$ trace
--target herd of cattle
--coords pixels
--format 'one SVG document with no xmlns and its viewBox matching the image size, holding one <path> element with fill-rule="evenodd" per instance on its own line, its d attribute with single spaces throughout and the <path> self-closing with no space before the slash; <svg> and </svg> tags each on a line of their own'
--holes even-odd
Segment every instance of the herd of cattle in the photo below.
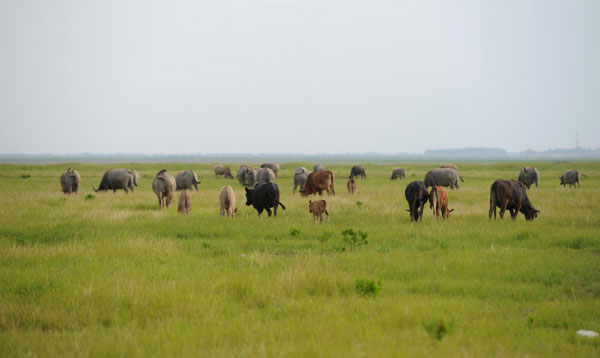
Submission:
<svg viewBox="0 0 600 358">
<path fill-rule="evenodd" d="M 459 181 L 464 182 L 457 167 L 451 163 L 427 172 L 423 181 L 416 180 L 408 184 L 405 190 L 405 196 L 408 203 L 411 221 L 421 221 L 425 205 L 428 201 L 436 218 L 448 218 L 454 209 L 449 209 L 449 197 L 444 187 L 459 189 Z M 505 210 L 509 210 L 512 219 L 515 219 L 520 211 L 528 221 L 535 219 L 540 211 L 533 207 L 527 196 L 526 190 L 533 184 L 539 185 L 539 172 L 536 168 L 524 167 L 519 174 L 518 180 L 495 180 L 490 189 L 490 201 L 489 218 L 496 217 L 496 209 L 500 207 L 500 218 L 504 217 Z M 245 187 L 246 205 L 254 207 L 260 216 L 264 210 L 270 216 L 276 216 L 278 207 L 286 208 L 280 201 L 279 188 L 275 182 L 280 168 L 279 164 L 266 163 L 257 168 L 242 164 L 237 172 L 236 179 Z M 191 207 L 191 191 L 194 187 L 197 192 L 200 182 L 196 174 L 191 170 L 180 171 L 175 177 L 164 168 L 153 177 L 152 187 L 158 199 L 160 208 L 170 208 L 175 191 L 181 191 L 178 203 L 178 213 L 189 214 Z M 304 167 L 297 168 L 294 173 L 293 194 L 299 188 L 300 194 L 304 197 L 314 194 L 322 195 L 324 190 L 330 195 L 335 195 L 333 173 L 320 164 L 316 164 L 311 172 Z M 123 189 L 126 193 L 130 190 L 133 192 L 139 181 L 139 174 L 136 170 L 124 169 L 111 169 L 105 172 L 98 188 L 93 188 L 94 192 Z M 232 187 L 227 185 L 221 188 L 219 195 L 220 215 L 234 217 L 237 212 L 235 196 Z M 77 193 L 81 180 L 78 172 L 70 168 L 60 176 L 61 189 L 65 194 Z M 351 168 L 346 188 L 350 194 L 354 194 L 358 186 L 355 178 L 366 179 L 365 167 L 358 165 Z M 326 200 L 309 201 L 309 212 L 313 214 L 315 222 L 323 220 L 322 216 L 324 212 L 328 223 L 329 219 Z M 569 170 L 560 177 L 560 185 L 580 186 L 580 176 L 586 176 L 574 170 Z M 233 179 L 230 169 L 223 165 L 215 165 L 214 170 L 215 175 Z M 397 168 L 392 171 L 391 179 L 406 179 L 406 173 L 403 168 Z"/>
</svg>

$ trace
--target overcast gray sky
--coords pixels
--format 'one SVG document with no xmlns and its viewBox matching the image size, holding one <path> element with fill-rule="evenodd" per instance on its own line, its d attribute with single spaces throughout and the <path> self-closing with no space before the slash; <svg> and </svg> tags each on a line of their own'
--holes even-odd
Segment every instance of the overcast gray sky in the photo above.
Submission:
<svg viewBox="0 0 600 358">
<path fill-rule="evenodd" d="M 0 2 L 0 153 L 105 153 L 292 152 L 299 153 L 420 152 L 429 149 L 481 146 L 500 147 L 512 151 L 575 146 L 575 132 L 579 132 L 581 147 L 600 147 L 600 0 L 481 1 L 444 1 L 261 0 L 117 1 L 5 0 Z"/>
</svg>

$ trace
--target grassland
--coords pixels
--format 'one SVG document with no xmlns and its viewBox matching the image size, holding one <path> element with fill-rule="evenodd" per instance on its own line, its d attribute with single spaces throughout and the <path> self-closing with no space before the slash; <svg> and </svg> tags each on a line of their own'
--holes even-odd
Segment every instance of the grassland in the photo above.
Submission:
<svg viewBox="0 0 600 358">
<path fill-rule="evenodd" d="M 306 199 L 291 195 L 293 170 L 302 163 L 284 163 L 278 182 L 286 209 L 276 218 L 258 218 L 254 210 L 244 205 L 243 187 L 233 180 L 215 179 L 208 164 L 121 164 L 117 166 L 140 170 L 141 182 L 134 194 L 97 193 L 86 199 L 109 165 L 85 164 L 51 165 L 0 165 L 0 357 L 38 356 L 248 356 L 333 357 L 362 356 L 521 357 L 588 357 L 600 355 L 600 341 L 576 336 L 578 329 L 600 330 L 600 163 L 535 164 L 541 172 L 541 186 L 527 191 L 532 203 L 542 212 L 536 221 L 488 220 L 489 187 L 496 178 L 516 178 L 522 163 L 458 164 L 465 181 L 460 190 L 449 191 L 453 217 L 437 223 L 428 210 L 421 223 L 411 225 L 403 190 L 410 181 L 421 178 L 433 165 L 406 164 L 407 180 L 389 181 L 392 165 L 366 165 L 368 180 L 358 181 L 358 193 L 351 197 L 344 188 L 350 165 L 330 165 L 337 177 L 335 197 L 328 197 L 331 224 L 314 225 Z M 161 212 L 150 185 L 153 175 L 163 167 L 174 173 L 182 169 L 193 168 L 201 179 L 200 191 L 194 192 L 191 215 L 179 216 L 175 207 Z M 219 217 L 218 192 L 225 183 L 234 186 L 239 208 L 236 220 Z M 80 194 L 71 197 L 61 193 L 58 176 L 70 165 L 83 176 Z M 581 189 L 560 188 L 557 177 L 572 166 L 586 174 Z M 342 231 L 349 228 L 367 233 L 367 245 L 352 244 L 343 240 Z M 359 279 L 371 280 L 381 291 L 375 296 L 356 290 Z"/>
</svg>

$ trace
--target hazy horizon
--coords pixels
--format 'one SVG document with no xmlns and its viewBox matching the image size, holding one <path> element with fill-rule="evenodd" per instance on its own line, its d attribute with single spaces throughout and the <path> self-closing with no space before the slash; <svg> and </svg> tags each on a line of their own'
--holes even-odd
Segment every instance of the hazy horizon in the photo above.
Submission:
<svg viewBox="0 0 600 358">
<path fill-rule="evenodd" d="M 575 147 L 578 132 L 580 147 L 600 148 L 600 20 L 600 1 L 504 1 L 419 2 L 293 1 L 256 0 L 250 3 L 231 1 L 210 2 L 108 1 L 0 2 L 0 147 L 0 153 L 40 154 L 109 153 L 377 153 L 421 153 L 428 149 L 491 147 L 513 152 Z"/>
</svg>

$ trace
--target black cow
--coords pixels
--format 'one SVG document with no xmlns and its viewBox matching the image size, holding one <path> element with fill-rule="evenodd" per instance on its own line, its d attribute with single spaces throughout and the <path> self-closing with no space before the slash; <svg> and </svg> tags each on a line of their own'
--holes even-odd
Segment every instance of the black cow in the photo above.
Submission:
<svg viewBox="0 0 600 358">
<path fill-rule="evenodd" d="M 406 188 L 405 195 L 406 199 L 409 205 L 409 209 L 411 221 L 419 221 L 422 219 L 423 211 L 424 207 L 427 202 L 429 198 L 428 194 L 427 189 L 422 181 L 416 181 L 411 182 Z"/>
<path fill-rule="evenodd" d="M 271 207 L 273 207 L 274 216 L 277 216 L 277 209 L 279 204 L 285 211 L 285 207 L 279 200 L 279 189 L 276 183 L 268 183 L 264 184 L 257 184 L 253 189 L 245 188 L 247 201 L 246 202 L 246 206 L 253 206 L 257 211 L 260 217 L 264 209 L 267 211 L 269 218 L 271 215 Z"/>
<path fill-rule="evenodd" d="M 527 197 L 526 189 L 523 183 L 515 180 L 496 180 L 492 185 L 490 191 L 490 200 L 489 219 L 491 219 L 492 215 L 496 218 L 496 207 L 500 207 L 500 217 L 502 220 L 506 209 L 510 210 L 511 218 L 515 221 L 519 212 L 523 213 L 528 221 L 535 219 L 540 211 L 534 208 Z"/>
<path fill-rule="evenodd" d="M 363 179 L 367 178 L 366 177 L 365 169 L 363 166 L 359 165 L 357 166 L 353 166 L 351 169 L 350 177 L 353 178 L 355 178 L 359 176 Z"/>
</svg>

